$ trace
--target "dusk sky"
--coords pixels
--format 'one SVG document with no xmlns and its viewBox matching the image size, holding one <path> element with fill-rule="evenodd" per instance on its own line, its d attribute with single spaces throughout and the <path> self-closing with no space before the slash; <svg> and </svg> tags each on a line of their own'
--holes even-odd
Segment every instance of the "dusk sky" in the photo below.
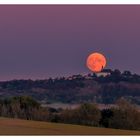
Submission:
<svg viewBox="0 0 140 140">
<path fill-rule="evenodd" d="M 129 70 L 133 73 L 140 74 L 140 10 L 140 5 L 126 6 L 109 6 L 103 5 L 97 6 L 97 5 L 69 6 L 48 5 L 28 6 L 13 6 L 11 5 L 7 6 L 1 5 L 0 8 L 0 80 L 22 79 L 43 79 L 51 77 L 64 76 L 69 76 L 75 74 L 85 74 L 90 72 L 86 66 L 86 59 L 89 54 L 93 52 L 99 52 L 104 54 L 107 59 L 107 68 L 125 70 Z"/>
</svg>

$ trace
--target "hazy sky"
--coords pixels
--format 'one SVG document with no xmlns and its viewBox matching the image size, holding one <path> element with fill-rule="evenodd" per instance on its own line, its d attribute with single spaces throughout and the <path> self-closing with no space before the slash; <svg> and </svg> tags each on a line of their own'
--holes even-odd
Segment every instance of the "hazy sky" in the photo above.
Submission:
<svg viewBox="0 0 140 140">
<path fill-rule="evenodd" d="M 102 52 L 107 58 L 107 68 L 127 70 L 140 74 L 140 6 L 100 6 L 95 5 L 75 6 L 51 6 L 47 5 L 29 6 L 25 5 L 25 6 L 1 6 L 0 7 L 0 80 L 19 79 L 23 78 L 26 79 L 30 78 L 35 79 L 69 75 L 76 74 L 84 74 L 90 72 L 85 65 L 86 59 L 89 54 L 93 52 Z"/>
</svg>

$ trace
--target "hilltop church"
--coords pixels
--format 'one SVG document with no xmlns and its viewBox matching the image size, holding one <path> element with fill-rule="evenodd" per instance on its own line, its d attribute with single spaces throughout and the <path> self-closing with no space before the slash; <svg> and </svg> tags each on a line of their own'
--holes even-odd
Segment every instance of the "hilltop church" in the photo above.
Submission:
<svg viewBox="0 0 140 140">
<path fill-rule="evenodd" d="M 102 71 L 97 73 L 95 73 L 97 77 L 103 76 L 104 77 L 105 77 L 111 74 L 111 70 L 109 69 L 102 69 Z"/>
</svg>

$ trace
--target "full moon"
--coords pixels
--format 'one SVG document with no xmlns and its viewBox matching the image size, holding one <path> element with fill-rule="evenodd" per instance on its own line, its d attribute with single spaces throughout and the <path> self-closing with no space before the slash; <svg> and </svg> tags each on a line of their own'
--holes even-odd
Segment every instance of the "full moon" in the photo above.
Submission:
<svg viewBox="0 0 140 140">
<path fill-rule="evenodd" d="M 106 65 L 106 59 L 104 55 L 100 53 L 93 53 L 89 55 L 87 59 L 87 63 L 86 61 L 87 66 L 90 70 L 94 72 L 98 72 L 102 71 L 102 70 Z"/>
</svg>

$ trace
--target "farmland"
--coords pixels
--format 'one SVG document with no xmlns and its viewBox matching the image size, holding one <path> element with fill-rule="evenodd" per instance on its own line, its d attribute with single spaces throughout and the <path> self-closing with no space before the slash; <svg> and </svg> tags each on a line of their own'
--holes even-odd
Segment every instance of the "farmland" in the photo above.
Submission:
<svg viewBox="0 0 140 140">
<path fill-rule="evenodd" d="M 76 125 L 65 124 L 53 123 L 44 122 L 36 121 L 25 120 L 15 119 L 4 118 L 0 118 L 0 135 L 140 135 L 140 131 L 121 130 L 117 129 L 113 129 L 92 127 Z"/>
</svg>

